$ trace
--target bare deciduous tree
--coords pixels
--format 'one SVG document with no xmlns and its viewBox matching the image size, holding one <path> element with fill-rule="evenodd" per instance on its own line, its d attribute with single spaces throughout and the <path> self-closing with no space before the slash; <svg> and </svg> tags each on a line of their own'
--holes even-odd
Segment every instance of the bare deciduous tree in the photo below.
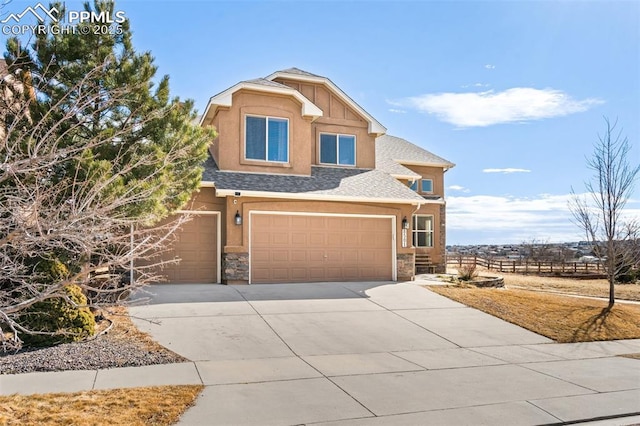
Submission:
<svg viewBox="0 0 640 426">
<path fill-rule="evenodd" d="M 640 164 L 631 164 L 629 157 L 631 147 L 627 138 L 622 136 L 622 132 L 616 130 L 617 121 L 612 124 L 605 117 L 606 129 L 595 145 L 593 154 L 587 161 L 588 167 L 594 171 L 593 179 L 585 184 L 588 195 L 580 197 L 572 190 L 573 198 L 569 206 L 576 223 L 585 233 L 587 240 L 591 243 L 594 254 L 604 260 L 604 265 L 609 284 L 609 309 L 615 304 L 615 288 L 616 278 L 625 267 L 636 265 L 639 261 L 637 247 L 639 226 L 637 219 L 623 217 L 625 207 L 640 173 Z"/>
</svg>

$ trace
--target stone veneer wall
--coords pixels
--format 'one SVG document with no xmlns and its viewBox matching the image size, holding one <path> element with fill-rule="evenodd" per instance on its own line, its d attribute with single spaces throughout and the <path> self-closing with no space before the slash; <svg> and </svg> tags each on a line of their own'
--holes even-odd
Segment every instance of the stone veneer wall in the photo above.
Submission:
<svg viewBox="0 0 640 426">
<path fill-rule="evenodd" d="M 446 205 L 442 204 L 440 207 L 440 213 L 439 211 L 440 221 L 439 244 L 441 255 L 442 263 L 435 265 L 435 273 L 446 273 Z"/>
<path fill-rule="evenodd" d="M 413 253 L 406 253 L 402 254 L 397 254 L 397 277 L 398 281 L 402 281 L 411 280 L 414 278 L 415 264 L 415 257 Z"/>
<path fill-rule="evenodd" d="M 224 253 L 222 261 L 222 278 L 223 282 L 227 283 L 248 282 L 249 278 L 249 253 Z"/>
</svg>

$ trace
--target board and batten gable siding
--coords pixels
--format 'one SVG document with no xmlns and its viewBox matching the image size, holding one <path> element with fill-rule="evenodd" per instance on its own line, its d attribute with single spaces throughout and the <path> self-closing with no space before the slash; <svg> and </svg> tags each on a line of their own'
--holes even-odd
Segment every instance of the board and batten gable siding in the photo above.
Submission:
<svg viewBox="0 0 640 426">
<path fill-rule="evenodd" d="M 278 78 L 275 81 L 296 89 L 323 111 L 323 116 L 318 118 L 311 124 L 313 136 L 314 148 L 312 155 L 312 164 L 319 164 L 319 137 L 320 133 L 347 134 L 356 136 L 356 167 L 363 168 L 375 168 L 375 135 L 368 134 L 368 122 L 342 100 L 323 85 Z"/>
</svg>

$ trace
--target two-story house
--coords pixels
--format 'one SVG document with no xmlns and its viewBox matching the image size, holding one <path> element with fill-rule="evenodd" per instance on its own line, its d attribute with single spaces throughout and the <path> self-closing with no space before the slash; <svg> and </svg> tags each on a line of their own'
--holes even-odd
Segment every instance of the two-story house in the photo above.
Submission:
<svg viewBox="0 0 640 426">
<path fill-rule="evenodd" d="M 210 147 L 210 157 L 206 162 L 200 191 L 195 195 L 189 210 L 195 213 L 193 220 L 184 226 L 170 256 L 181 257 L 180 264 L 167 266 L 164 271 L 170 282 L 270 283 L 289 282 L 375 280 L 395 281 L 413 279 L 417 266 L 438 271 L 445 269 L 445 209 L 443 175 L 453 164 L 403 139 L 387 135 L 385 127 L 327 78 L 292 68 L 262 78 L 241 82 L 211 98 L 200 121 L 201 126 L 215 126 L 219 134 Z"/>
</svg>

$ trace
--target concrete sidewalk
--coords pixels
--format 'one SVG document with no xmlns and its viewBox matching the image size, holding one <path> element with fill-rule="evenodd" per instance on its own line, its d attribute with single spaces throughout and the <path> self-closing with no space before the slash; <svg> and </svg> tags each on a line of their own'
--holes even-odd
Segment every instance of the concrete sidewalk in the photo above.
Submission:
<svg viewBox="0 0 640 426">
<path fill-rule="evenodd" d="M 640 414 L 640 361 L 616 356 L 640 351 L 640 340 L 567 344 L 556 344 L 545 338 L 425 290 L 416 283 L 336 283 L 238 286 L 190 285 L 153 287 L 151 304 L 130 309 L 135 316 L 155 321 L 136 320 L 136 324 L 166 347 L 194 361 L 189 363 L 92 371 L 0 375 L 0 394 L 61 392 L 168 384 L 205 384 L 205 389 L 194 407 L 183 415 L 180 425 L 232 424 L 279 425 L 312 424 L 351 425 L 408 425 L 421 424 L 520 425 L 552 424 L 618 417 L 594 424 L 622 425 L 640 422 L 640 417 L 619 417 Z"/>
</svg>

